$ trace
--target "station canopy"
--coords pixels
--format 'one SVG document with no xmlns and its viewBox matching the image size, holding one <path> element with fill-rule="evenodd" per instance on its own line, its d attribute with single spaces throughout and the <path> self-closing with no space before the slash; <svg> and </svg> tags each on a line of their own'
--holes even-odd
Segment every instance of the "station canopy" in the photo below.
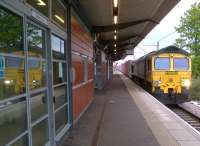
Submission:
<svg viewBox="0 0 200 146">
<path fill-rule="evenodd" d="M 105 52 L 111 55 L 113 60 L 118 60 L 130 53 L 145 36 L 160 22 L 162 18 L 166 16 L 169 11 L 180 1 L 178 0 L 79 0 L 80 5 L 82 12 L 86 18 L 89 25 L 91 25 L 91 30 L 96 36 L 103 47 Z"/>
</svg>

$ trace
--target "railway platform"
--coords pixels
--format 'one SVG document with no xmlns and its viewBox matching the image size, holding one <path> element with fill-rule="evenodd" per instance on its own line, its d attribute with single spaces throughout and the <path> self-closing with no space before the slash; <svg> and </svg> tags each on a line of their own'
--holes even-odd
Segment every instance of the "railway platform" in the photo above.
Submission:
<svg viewBox="0 0 200 146">
<path fill-rule="evenodd" d="M 118 72 L 114 75 L 112 82 L 111 80 L 105 88 L 101 91 L 96 92 L 96 96 L 92 104 L 81 118 L 78 123 L 77 122 L 69 133 L 63 140 L 61 144 L 63 146 L 106 146 L 152 146 L 200 146 L 200 133 L 193 128 L 180 118 L 158 101 L 148 93 L 134 83 L 129 79 L 123 75 Z"/>
</svg>

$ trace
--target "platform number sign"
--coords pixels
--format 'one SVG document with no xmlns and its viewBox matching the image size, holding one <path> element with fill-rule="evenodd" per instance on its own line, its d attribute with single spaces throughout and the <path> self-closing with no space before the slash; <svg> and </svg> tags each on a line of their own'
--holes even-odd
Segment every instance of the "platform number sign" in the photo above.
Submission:
<svg viewBox="0 0 200 146">
<path fill-rule="evenodd" d="M 5 72 L 4 74 L 5 67 L 5 60 L 3 56 L 0 56 L 0 79 L 3 79 L 4 77 Z"/>
</svg>

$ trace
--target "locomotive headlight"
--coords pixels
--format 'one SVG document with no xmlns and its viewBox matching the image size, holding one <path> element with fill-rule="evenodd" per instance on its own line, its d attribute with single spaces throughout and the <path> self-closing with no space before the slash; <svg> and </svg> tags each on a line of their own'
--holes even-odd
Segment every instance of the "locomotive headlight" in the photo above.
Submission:
<svg viewBox="0 0 200 146">
<path fill-rule="evenodd" d="M 154 86 L 158 87 L 159 86 L 160 86 L 162 82 L 160 80 L 156 80 L 155 82 L 154 80 Z"/>
<path fill-rule="evenodd" d="M 182 85 L 185 87 L 189 88 L 191 84 L 190 80 L 189 79 L 186 79 L 182 80 Z"/>
<path fill-rule="evenodd" d="M 11 84 L 11 80 L 6 80 L 3 82 L 7 85 Z"/>
</svg>

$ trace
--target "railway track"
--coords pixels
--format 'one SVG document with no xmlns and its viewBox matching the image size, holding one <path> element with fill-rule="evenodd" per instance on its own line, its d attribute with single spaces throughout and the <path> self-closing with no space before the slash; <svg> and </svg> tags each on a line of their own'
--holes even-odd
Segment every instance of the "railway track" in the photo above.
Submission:
<svg viewBox="0 0 200 146">
<path fill-rule="evenodd" d="M 194 115 L 183 109 L 177 105 L 168 105 L 167 107 L 169 108 L 175 113 L 179 116 L 185 121 L 193 127 L 200 132 L 200 119 Z"/>
</svg>

